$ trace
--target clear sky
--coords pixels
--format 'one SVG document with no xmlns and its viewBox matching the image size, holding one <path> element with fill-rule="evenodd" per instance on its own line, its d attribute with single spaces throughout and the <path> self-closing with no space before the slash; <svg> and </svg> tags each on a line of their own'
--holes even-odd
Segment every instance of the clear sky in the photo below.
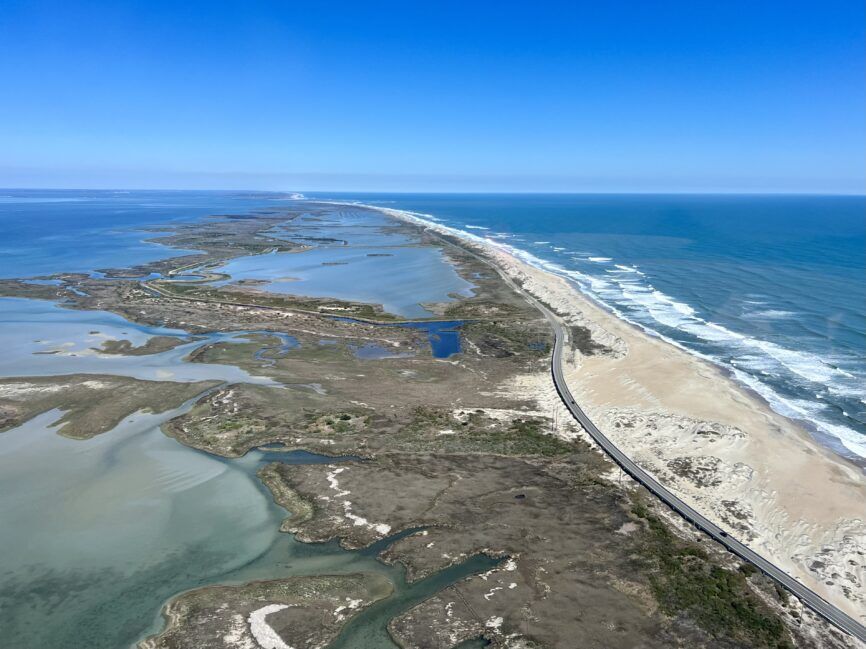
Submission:
<svg viewBox="0 0 866 649">
<path fill-rule="evenodd" d="M 864 193 L 866 189 L 866 75 L 863 0 L 670 1 L 366 2 L 83 1 L 5 0 L 0 5 L 0 186 L 427 191 L 797 191 Z"/>
</svg>

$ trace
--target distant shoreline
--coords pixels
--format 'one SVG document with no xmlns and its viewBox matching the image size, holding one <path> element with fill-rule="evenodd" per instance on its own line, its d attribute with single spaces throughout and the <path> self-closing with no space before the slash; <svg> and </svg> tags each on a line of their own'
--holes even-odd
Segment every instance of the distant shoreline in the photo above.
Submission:
<svg viewBox="0 0 866 649">
<path fill-rule="evenodd" d="M 490 259 L 498 268 L 556 311 L 588 327 L 594 335 L 622 340 L 628 349 L 622 358 L 610 360 L 573 351 L 566 377 L 571 391 L 599 427 L 639 464 L 701 512 L 737 536 L 851 615 L 862 617 L 866 596 L 861 587 L 866 569 L 858 559 L 866 532 L 861 503 L 866 502 L 866 479 L 862 464 L 821 443 L 801 423 L 777 413 L 762 396 L 748 389 L 717 364 L 621 316 L 584 293 L 568 279 L 532 263 L 534 257 L 507 244 L 489 240 L 403 210 L 353 203 L 464 241 Z M 846 570 L 853 580 L 844 582 Z M 711 436 L 700 432 L 709 426 Z"/>
<path fill-rule="evenodd" d="M 635 320 L 629 318 L 615 308 L 587 292 L 576 282 L 552 269 L 554 262 L 548 262 L 525 250 L 504 242 L 487 238 L 478 234 L 442 223 L 433 215 L 359 202 L 312 199 L 305 196 L 304 200 L 360 207 L 379 211 L 393 218 L 405 221 L 457 237 L 488 252 L 495 251 L 508 254 L 541 271 L 562 278 L 580 292 L 581 296 L 614 317 L 630 326 L 642 335 L 661 340 L 694 358 L 710 364 L 736 386 L 760 402 L 774 414 L 784 418 L 799 428 L 821 446 L 866 472 L 866 456 L 859 455 L 847 447 L 841 440 L 822 430 L 809 419 L 794 417 L 777 411 L 767 397 L 748 384 L 739 380 L 731 369 L 717 362 L 714 358 L 691 349 L 671 338 Z"/>
</svg>

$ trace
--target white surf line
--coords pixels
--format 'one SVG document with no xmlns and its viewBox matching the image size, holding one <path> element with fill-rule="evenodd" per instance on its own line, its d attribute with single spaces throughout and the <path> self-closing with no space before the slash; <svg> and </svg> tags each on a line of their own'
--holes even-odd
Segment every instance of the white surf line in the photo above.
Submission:
<svg viewBox="0 0 866 649">
<path fill-rule="evenodd" d="M 560 276 L 578 289 L 580 293 L 597 305 L 622 320 L 638 328 L 647 335 L 660 339 L 691 355 L 716 366 L 743 388 L 755 394 L 774 412 L 832 438 L 855 457 L 866 457 L 866 444 L 859 433 L 852 429 L 826 421 L 796 405 L 780 395 L 769 385 L 733 365 L 722 363 L 717 357 L 694 350 L 635 319 L 629 317 L 619 309 L 588 290 L 582 283 L 592 284 L 602 281 L 575 270 L 569 270 L 554 262 L 542 259 L 532 253 L 499 240 L 475 234 L 459 228 L 443 224 L 441 220 L 429 214 L 363 203 L 359 201 L 349 202 L 343 201 L 310 199 L 311 201 L 344 206 L 361 207 L 378 211 L 399 220 L 404 220 L 439 233 L 456 237 L 486 249 L 498 249 L 539 270 Z M 714 328 L 721 334 L 726 334 L 732 339 L 743 340 L 748 337 L 696 317 L 693 325 Z M 754 339 L 752 346 L 758 349 L 771 344 L 777 352 L 775 344 Z M 613 259 L 605 257 L 589 258 L 603 267 Z M 687 316 L 686 310 L 692 310 L 690 306 L 678 303 L 683 309 L 680 315 Z M 840 454 L 840 448 L 829 447 L 835 454 Z M 673 305 L 675 300 L 664 295 Z M 828 446 L 825 440 L 821 446 Z"/>
</svg>

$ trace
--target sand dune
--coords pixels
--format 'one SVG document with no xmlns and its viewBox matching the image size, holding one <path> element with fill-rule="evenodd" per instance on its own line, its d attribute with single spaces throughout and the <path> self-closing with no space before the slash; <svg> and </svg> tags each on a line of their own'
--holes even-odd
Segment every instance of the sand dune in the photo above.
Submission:
<svg viewBox="0 0 866 649">
<path fill-rule="evenodd" d="M 566 356 L 565 374 L 571 391 L 599 428 L 636 461 L 677 495 L 838 607 L 866 623 L 866 477 L 861 469 L 818 444 L 800 425 L 773 412 L 766 403 L 737 384 L 716 367 L 659 338 L 652 337 L 594 303 L 563 277 L 535 267 L 514 256 L 506 246 L 399 211 L 384 209 L 389 214 L 462 239 L 494 261 L 502 271 L 592 338 L 592 353 L 585 354 L 573 347 Z M 543 409 L 557 409 L 555 390 L 529 382 Z"/>
<path fill-rule="evenodd" d="M 490 251 L 502 268 L 530 292 L 551 305 L 573 323 L 590 329 L 593 340 L 608 346 L 612 352 L 584 355 L 572 348 L 565 370 L 569 387 L 594 422 L 632 458 L 690 504 L 846 612 L 866 622 L 866 478 L 861 470 L 818 444 L 802 427 L 772 411 L 762 400 L 743 389 L 715 367 L 662 340 L 653 338 L 593 303 L 562 277 L 532 267 L 495 247 Z"/>
</svg>

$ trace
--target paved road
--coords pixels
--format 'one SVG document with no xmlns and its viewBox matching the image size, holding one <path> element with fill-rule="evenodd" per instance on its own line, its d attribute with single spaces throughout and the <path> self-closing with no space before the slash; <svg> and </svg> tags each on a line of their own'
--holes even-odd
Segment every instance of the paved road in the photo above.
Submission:
<svg viewBox="0 0 866 649">
<path fill-rule="evenodd" d="M 587 432 L 623 470 L 686 520 L 724 546 L 740 558 L 751 563 L 762 572 L 775 580 L 813 610 L 842 630 L 866 643 L 866 628 L 853 618 L 826 601 L 794 578 L 731 536 L 680 499 L 633 462 L 598 429 L 578 405 L 568 388 L 562 371 L 562 353 L 566 335 L 564 326 L 548 309 L 534 301 L 554 326 L 555 342 L 552 357 L 552 374 L 556 388 L 568 409 Z"/>
<path fill-rule="evenodd" d="M 555 338 L 551 367 L 555 387 L 569 411 L 587 432 L 623 470 L 690 523 L 742 559 L 752 564 L 764 574 L 770 577 L 796 596 L 806 605 L 840 629 L 866 643 L 866 627 L 850 616 L 829 603 L 798 581 L 731 536 L 685 503 L 633 462 L 598 429 L 577 404 L 566 383 L 562 369 L 562 352 L 566 339 L 565 327 L 557 316 L 517 284 L 495 264 L 468 248 L 462 249 L 492 268 L 511 287 L 545 315 L 554 328 Z"/>
<path fill-rule="evenodd" d="M 729 535 L 723 530 L 686 504 L 633 462 L 598 429 L 577 404 L 566 383 L 562 370 L 562 352 L 566 339 L 565 328 L 559 319 L 547 308 L 529 295 L 498 269 L 493 266 L 503 279 L 543 313 L 553 326 L 555 337 L 551 366 L 554 384 L 564 403 L 571 413 L 584 429 L 623 470 L 686 520 L 744 560 L 750 562 L 762 572 L 775 580 L 813 610 L 842 630 L 866 643 L 866 628 L 850 616 L 829 603 L 795 579 Z M 152 286 L 142 283 L 143 288 L 164 297 L 174 297 Z M 243 305 L 261 308 L 269 308 L 256 305 Z M 487 260 L 478 258 L 489 264 Z"/>
</svg>

